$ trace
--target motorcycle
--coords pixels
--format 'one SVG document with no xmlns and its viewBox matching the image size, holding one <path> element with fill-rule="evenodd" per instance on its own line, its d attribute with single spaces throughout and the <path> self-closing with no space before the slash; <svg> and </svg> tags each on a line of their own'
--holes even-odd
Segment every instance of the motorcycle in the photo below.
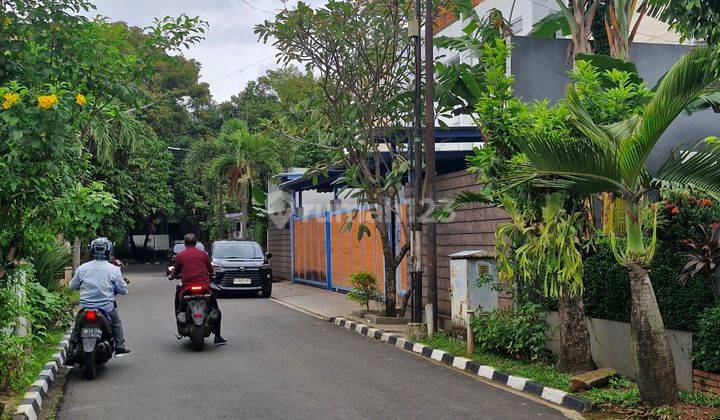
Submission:
<svg viewBox="0 0 720 420">
<path fill-rule="evenodd" d="M 194 351 L 203 351 L 205 338 L 209 337 L 217 323 L 220 315 L 216 309 L 209 309 L 210 305 L 211 291 L 209 286 L 204 285 L 190 284 L 179 288 L 178 292 L 178 306 L 176 309 L 176 315 L 178 338 L 189 337 Z"/>
<path fill-rule="evenodd" d="M 73 348 L 69 349 L 70 362 L 78 363 L 82 369 L 85 379 L 91 380 L 96 378 L 98 366 L 106 363 L 113 357 L 116 346 L 116 342 L 112 332 L 112 322 L 108 314 L 98 308 L 83 308 L 77 313 L 74 327 L 77 339 Z M 111 263 L 119 267 L 125 266 L 118 260 L 112 260 Z M 129 279 L 124 278 L 125 283 L 130 284 Z"/>
<path fill-rule="evenodd" d="M 91 380 L 95 378 L 97 373 L 97 367 L 109 361 L 113 356 L 115 349 L 115 340 L 112 333 L 111 326 L 111 321 L 108 315 L 99 309 L 91 308 L 84 308 L 77 314 L 75 326 L 78 332 L 78 338 L 74 349 L 70 350 L 74 357 L 74 361 L 80 364 L 85 378 Z"/>
</svg>

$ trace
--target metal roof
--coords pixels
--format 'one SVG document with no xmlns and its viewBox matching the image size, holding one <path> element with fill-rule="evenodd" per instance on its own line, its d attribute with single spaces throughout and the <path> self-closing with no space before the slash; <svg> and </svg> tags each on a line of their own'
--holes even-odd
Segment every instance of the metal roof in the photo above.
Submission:
<svg viewBox="0 0 720 420">
<path fill-rule="evenodd" d="M 478 127 L 449 127 L 445 128 L 435 127 L 436 145 L 436 166 L 438 175 L 458 171 L 466 168 L 465 156 L 472 153 L 472 148 L 467 144 L 474 143 L 481 143 L 483 139 Z M 290 191 L 316 190 L 323 192 L 329 192 L 344 186 L 339 179 L 346 169 L 340 167 L 328 169 L 326 176 L 319 176 L 314 180 L 298 172 L 277 174 L 281 181 L 280 188 Z M 384 160 L 389 161 L 390 154 L 386 152 L 382 152 Z M 467 143 L 457 148 L 445 146 L 460 143 Z"/>
</svg>

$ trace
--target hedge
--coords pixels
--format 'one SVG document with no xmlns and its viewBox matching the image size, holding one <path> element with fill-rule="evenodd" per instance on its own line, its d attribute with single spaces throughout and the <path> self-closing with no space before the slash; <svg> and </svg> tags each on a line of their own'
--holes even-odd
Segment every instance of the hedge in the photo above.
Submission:
<svg viewBox="0 0 720 420">
<path fill-rule="evenodd" d="M 649 274 L 666 328 L 680 330 L 697 331 L 699 315 L 714 303 L 714 297 L 708 286 L 707 276 L 698 275 L 683 286 L 678 283 L 677 278 L 680 269 L 687 261 L 686 255 L 660 242 Z M 595 253 L 586 260 L 584 266 L 584 300 L 587 317 L 598 318 L 629 322 L 631 301 L 628 270 L 616 262 L 609 241 L 603 241 L 598 244 Z"/>
</svg>

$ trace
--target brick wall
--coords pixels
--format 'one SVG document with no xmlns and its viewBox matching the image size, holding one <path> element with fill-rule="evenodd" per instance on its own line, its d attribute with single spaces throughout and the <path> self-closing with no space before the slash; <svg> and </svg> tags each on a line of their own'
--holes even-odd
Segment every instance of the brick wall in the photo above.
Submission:
<svg viewBox="0 0 720 420">
<path fill-rule="evenodd" d="M 278 228 L 274 223 L 270 222 L 268 227 L 267 246 L 267 252 L 273 253 L 271 264 L 275 279 L 290 281 L 291 278 L 290 273 L 291 266 L 290 239 L 290 231 L 289 227 L 284 227 Z"/>
<path fill-rule="evenodd" d="M 436 35 L 441 31 L 449 26 L 457 20 L 456 14 L 446 9 L 441 6 L 437 16 L 433 20 L 433 33 Z M 476 6 L 484 0 L 473 0 L 472 2 L 473 6 Z"/>
<path fill-rule="evenodd" d="M 720 374 L 711 373 L 695 369 L 693 369 L 693 390 L 696 392 L 706 392 L 711 393 L 716 395 L 720 395 Z"/>
</svg>

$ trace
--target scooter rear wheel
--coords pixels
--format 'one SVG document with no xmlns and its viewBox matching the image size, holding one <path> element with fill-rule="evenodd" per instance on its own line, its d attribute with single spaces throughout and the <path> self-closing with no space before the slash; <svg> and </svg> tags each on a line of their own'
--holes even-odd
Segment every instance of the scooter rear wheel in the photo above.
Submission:
<svg viewBox="0 0 720 420">
<path fill-rule="evenodd" d="M 92 380 L 96 378 L 97 371 L 95 350 L 88 352 L 84 352 L 83 359 L 83 373 L 86 380 Z"/>
<path fill-rule="evenodd" d="M 205 338 L 203 327 L 193 326 L 190 332 L 190 337 L 193 349 L 193 350 L 198 352 L 203 350 L 204 346 Z"/>
</svg>

